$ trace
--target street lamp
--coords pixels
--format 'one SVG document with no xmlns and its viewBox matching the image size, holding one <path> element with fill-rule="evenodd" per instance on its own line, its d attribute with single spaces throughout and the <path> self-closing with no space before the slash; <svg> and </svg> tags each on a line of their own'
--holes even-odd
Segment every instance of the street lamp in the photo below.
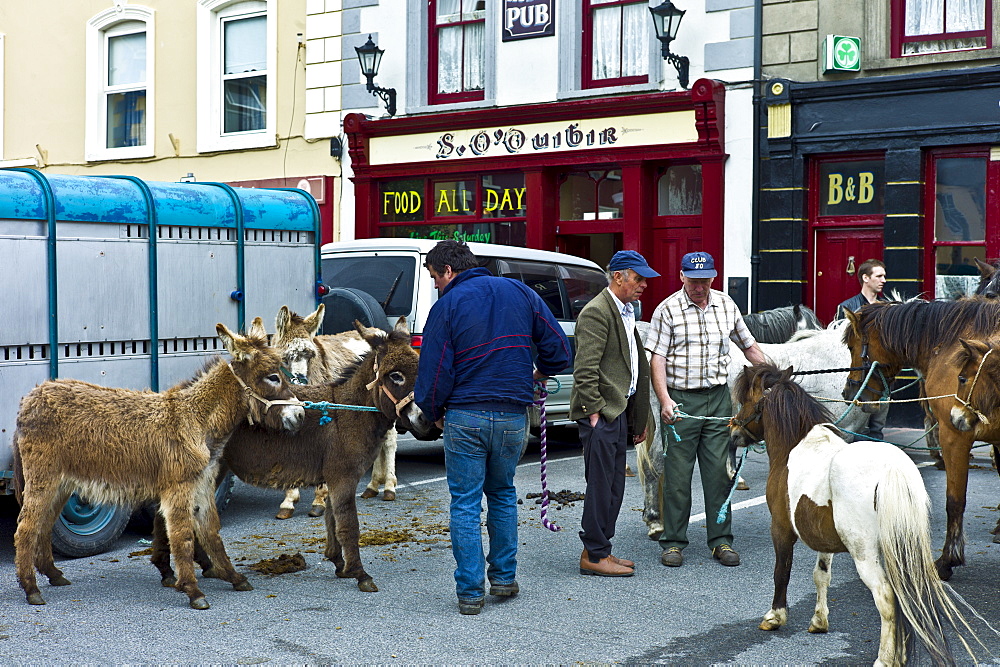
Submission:
<svg viewBox="0 0 1000 667">
<path fill-rule="evenodd" d="M 662 58 L 668 61 L 677 69 L 679 85 L 687 90 L 689 82 L 689 58 L 685 56 L 679 56 L 670 52 L 669 47 L 670 42 L 676 38 L 680 23 L 686 11 L 678 9 L 670 0 L 666 0 L 657 7 L 649 7 L 653 19 L 657 37 L 662 43 Z"/>
<path fill-rule="evenodd" d="M 362 73 L 366 79 L 368 92 L 382 99 L 386 107 L 386 111 L 391 118 L 396 112 L 396 90 L 392 88 L 382 88 L 374 84 L 374 78 L 377 74 L 384 50 L 377 47 L 369 34 L 368 40 L 363 46 L 355 48 L 359 60 Z"/>
</svg>

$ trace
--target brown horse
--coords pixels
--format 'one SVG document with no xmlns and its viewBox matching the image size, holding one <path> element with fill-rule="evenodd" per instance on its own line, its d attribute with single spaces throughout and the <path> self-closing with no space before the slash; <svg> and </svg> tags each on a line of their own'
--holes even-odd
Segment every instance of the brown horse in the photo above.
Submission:
<svg viewBox="0 0 1000 667">
<path fill-rule="evenodd" d="M 247 426 L 237 429 L 226 446 L 222 461 L 241 479 L 252 485 L 275 488 L 313 486 L 324 483 L 329 487 L 325 517 L 327 540 L 325 556 L 336 564 L 337 577 L 357 579 L 359 589 L 368 592 L 379 590 L 363 567 L 359 549 L 359 525 L 355 498 L 358 483 L 377 455 L 380 445 L 379 436 L 394 425 L 421 438 L 437 437 L 440 433 L 412 401 L 412 391 L 417 372 L 418 354 L 410 345 L 410 336 L 402 317 L 392 333 L 355 326 L 373 352 L 344 370 L 341 377 L 331 384 L 296 386 L 296 393 L 302 400 L 315 403 L 323 402 L 375 408 L 372 412 L 334 408 L 329 411 L 330 422 L 321 424 L 321 411 L 308 408 L 303 426 L 293 435 L 272 429 Z M 166 577 L 169 573 L 169 560 L 163 535 L 154 534 L 154 561 Z"/>
<path fill-rule="evenodd" d="M 965 564 L 963 520 L 968 480 L 968 458 L 974 442 L 979 438 L 996 446 L 1000 443 L 1000 429 L 959 430 L 951 421 L 953 398 L 959 388 L 961 337 L 980 339 L 987 338 L 1000 328 L 1000 301 L 978 297 L 953 301 L 917 301 L 901 303 L 875 303 L 847 315 L 850 325 L 845 331 L 845 341 L 852 353 L 852 367 L 863 368 L 851 372 L 844 393 L 845 398 L 853 398 L 868 375 L 868 381 L 862 392 L 862 400 L 874 401 L 887 395 L 889 386 L 902 368 L 911 366 L 924 377 L 924 390 L 931 413 L 938 423 L 938 436 L 947 476 L 946 498 L 947 528 L 944 546 L 935 564 L 942 579 L 950 579 L 954 566 Z M 865 404 L 866 412 L 877 408 L 874 404 Z M 874 372 L 868 372 L 877 361 Z"/>
<path fill-rule="evenodd" d="M 242 337 L 218 323 L 217 333 L 233 358 L 231 364 L 220 359 L 194 379 L 161 393 L 102 387 L 77 380 L 63 379 L 43 382 L 22 399 L 13 444 L 15 459 L 15 482 L 22 503 L 15 538 L 15 562 L 19 581 L 30 604 L 45 604 L 36 583 L 35 567 L 56 587 L 70 584 L 53 562 L 50 533 L 56 517 L 70 495 L 76 491 L 93 503 L 123 505 L 159 501 L 159 512 L 165 521 L 179 575 L 168 583 L 188 595 L 191 608 L 206 609 L 210 606 L 196 584 L 192 558 L 195 537 L 200 541 L 217 567 L 213 574 L 233 584 L 235 590 L 252 590 L 245 577 L 234 570 L 219 536 L 219 520 L 213 497 L 217 472 L 224 445 L 240 422 L 266 423 L 273 428 L 296 430 L 303 420 L 303 411 L 280 372 L 281 359 L 267 344 L 266 336 L 252 333 Z"/>
<path fill-rule="evenodd" d="M 326 306 L 321 304 L 316 311 L 305 317 L 299 316 L 283 305 L 276 318 L 276 334 L 272 343 L 282 356 L 286 368 L 292 375 L 296 384 L 318 384 L 330 382 L 339 376 L 342 370 L 369 352 L 371 348 L 356 330 L 332 335 L 316 335 L 323 321 Z M 392 501 L 396 496 L 395 452 L 397 448 L 396 431 L 392 428 L 384 434 L 378 456 L 373 465 L 371 480 L 362 494 L 363 499 L 377 497 L 380 485 L 384 485 L 383 500 Z M 293 515 L 295 503 L 299 500 L 299 489 L 288 489 L 276 517 L 286 519 Z M 327 492 L 325 485 L 318 485 L 316 490 L 309 516 L 322 516 Z"/>
<path fill-rule="evenodd" d="M 808 632 L 825 633 L 829 628 L 827 600 L 833 553 L 850 552 L 862 582 L 870 589 L 882 620 L 877 665 L 903 664 L 918 638 L 936 664 L 954 664 L 944 633 L 946 627 L 975 636 L 947 593 L 934 568 L 929 535 L 929 499 L 915 464 L 895 446 L 885 442 L 845 442 L 829 422 L 831 414 L 791 378 L 792 367 L 782 371 L 770 364 L 747 367 L 737 379 L 734 393 L 741 406 L 731 425 L 735 444 L 743 447 L 764 439 L 770 464 L 765 493 L 771 517 L 771 534 L 775 552 L 774 599 L 759 628 L 777 631 L 787 620 L 787 593 L 795 541 L 799 539 L 819 553 L 812 576 L 817 587 L 816 606 Z"/>
</svg>

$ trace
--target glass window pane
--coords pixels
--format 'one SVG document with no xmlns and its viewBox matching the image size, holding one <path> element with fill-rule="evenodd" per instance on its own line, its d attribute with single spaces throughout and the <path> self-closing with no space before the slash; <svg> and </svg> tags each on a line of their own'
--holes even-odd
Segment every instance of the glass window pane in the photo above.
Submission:
<svg viewBox="0 0 1000 667">
<path fill-rule="evenodd" d="M 144 84 L 146 79 L 146 32 L 108 37 L 108 86 Z"/>
<path fill-rule="evenodd" d="M 566 310 L 563 305 L 563 300 L 560 287 L 559 268 L 555 266 L 537 262 L 527 261 L 502 260 L 497 262 L 499 275 L 519 280 L 523 282 L 536 291 L 552 312 L 557 319 L 567 319 Z"/>
<path fill-rule="evenodd" d="M 959 32 L 985 29 L 985 0 L 948 0 L 946 10 L 946 27 L 948 32 Z"/>
<path fill-rule="evenodd" d="M 146 108 L 146 90 L 139 90 L 122 93 L 111 94 L 107 95 L 107 148 L 116 148 L 132 146 L 142 146 L 146 144 Z"/>
<path fill-rule="evenodd" d="M 944 28 L 944 0 L 905 0 L 905 34 L 914 36 L 918 35 L 935 34 L 943 32 Z"/>
<path fill-rule="evenodd" d="M 702 211 L 702 184 L 701 165 L 676 165 L 668 168 L 658 181 L 658 192 L 657 215 L 699 215 Z"/>
<path fill-rule="evenodd" d="M 593 79 L 616 78 L 621 77 L 622 15 L 622 7 L 615 6 L 593 11 L 592 58 L 592 75 Z"/>
<path fill-rule="evenodd" d="M 509 174 L 486 174 L 482 176 L 482 218 L 499 218 L 522 217 L 526 216 L 526 190 L 523 173 L 513 173 Z"/>
<path fill-rule="evenodd" d="M 224 74 L 232 74 L 256 71 L 263 71 L 267 70 L 266 49 L 266 16 L 248 18 L 226 21 L 224 25 Z"/>
<path fill-rule="evenodd" d="M 438 25 L 457 21 L 461 20 L 461 0 L 437 0 L 436 5 L 436 21 Z"/>
<path fill-rule="evenodd" d="M 485 21 L 475 23 L 464 27 L 464 71 L 463 84 L 466 91 L 484 89 L 484 47 Z"/>
<path fill-rule="evenodd" d="M 640 76 L 647 73 L 648 65 L 649 31 L 650 17 L 646 3 L 638 3 L 624 6 L 622 10 L 622 34 L 621 77 Z"/>
<path fill-rule="evenodd" d="M 936 161 L 935 206 L 935 237 L 937 241 L 985 241 L 985 215 L 987 158 L 983 157 L 964 157 L 962 158 L 943 158 Z"/>
<path fill-rule="evenodd" d="M 566 275 L 564 281 L 570 306 L 571 316 L 575 320 L 585 305 L 602 291 L 608 284 L 606 275 L 602 272 L 595 269 L 580 267 L 565 267 Z"/>
<path fill-rule="evenodd" d="M 606 173 L 598 182 L 598 204 L 597 219 L 615 219 L 623 217 L 623 191 L 621 174 L 620 170 L 613 170 Z"/>
<path fill-rule="evenodd" d="M 225 133 L 263 130 L 266 126 L 266 76 L 255 76 L 237 79 L 231 79 L 224 82 L 224 129 Z"/>
<path fill-rule="evenodd" d="M 560 186 L 560 220 L 592 220 L 596 218 L 596 183 L 584 172 L 569 173 L 566 179 Z"/>
<path fill-rule="evenodd" d="M 985 246 L 940 246 L 935 249 L 936 272 L 935 287 L 935 298 L 950 298 L 954 299 L 974 294 L 979 285 L 980 275 L 974 260 L 979 259 L 985 262 Z"/>
<path fill-rule="evenodd" d="M 475 196 L 476 180 L 463 180 L 461 181 L 443 181 L 434 183 L 433 190 L 433 216 L 438 217 L 472 216 L 476 213 Z"/>
<path fill-rule="evenodd" d="M 417 270 L 416 259 L 411 256 L 401 256 L 381 255 L 377 257 L 355 257 L 345 256 L 326 259 L 322 259 L 322 278 L 324 283 L 330 287 L 359 289 L 367 293 L 381 303 L 392 293 L 392 298 L 385 308 L 386 315 L 390 317 L 409 316 L 413 300 L 414 281 Z"/>
<path fill-rule="evenodd" d="M 453 93 L 461 91 L 462 79 L 462 40 L 463 30 L 461 26 L 443 28 L 438 31 L 438 93 Z"/>
<path fill-rule="evenodd" d="M 380 222 L 412 222 L 424 220 L 424 179 L 404 179 L 406 180 L 389 181 L 380 183 L 381 206 L 380 215 Z"/>
</svg>

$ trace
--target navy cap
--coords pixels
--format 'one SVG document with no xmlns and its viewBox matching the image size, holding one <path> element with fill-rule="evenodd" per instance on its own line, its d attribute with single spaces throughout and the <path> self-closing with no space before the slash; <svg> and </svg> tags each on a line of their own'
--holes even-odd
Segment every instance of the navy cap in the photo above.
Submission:
<svg viewBox="0 0 1000 667">
<path fill-rule="evenodd" d="M 650 267 L 644 257 L 638 252 L 631 250 L 617 251 L 609 263 L 608 268 L 611 271 L 621 271 L 627 269 L 631 269 L 640 276 L 646 278 L 652 278 L 661 276 Z"/>
<path fill-rule="evenodd" d="M 717 276 L 717 272 L 714 265 L 714 260 L 712 256 L 706 252 L 692 252 L 684 255 L 681 262 L 681 271 L 685 277 L 697 279 L 709 278 L 713 278 Z"/>
</svg>

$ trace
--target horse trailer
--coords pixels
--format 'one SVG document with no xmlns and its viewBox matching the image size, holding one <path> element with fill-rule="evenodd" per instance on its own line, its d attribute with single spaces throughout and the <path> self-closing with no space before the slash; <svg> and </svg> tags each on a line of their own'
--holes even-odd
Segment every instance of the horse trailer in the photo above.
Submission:
<svg viewBox="0 0 1000 667">
<path fill-rule="evenodd" d="M 79 176 L 43 174 L 33 169 L 0 169 L 0 275 L 9 292 L 0 305 L 0 495 L 13 493 L 12 438 L 21 397 L 42 381 L 58 377 L 76 378 L 101 385 L 158 391 L 191 377 L 213 356 L 226 352 L 215 334 L 218 321 L 243 331 L 249 316 L 272 317 L 283 304 L 302 312 L 316 308 L 319 283 L 319 210 L 311 195 L 299 189 L 242 189 L 219 183 L 146 182 L 132 176 Z M 76 495 L 66 505 L 53 530 L 53 546 L 66 556 L 92 555 L 109 549 L 127 524 L 133 508 L 91 505 Z M 220 488 L 220 503 L 231 490 L 231 477 Z"/>
</svg>

